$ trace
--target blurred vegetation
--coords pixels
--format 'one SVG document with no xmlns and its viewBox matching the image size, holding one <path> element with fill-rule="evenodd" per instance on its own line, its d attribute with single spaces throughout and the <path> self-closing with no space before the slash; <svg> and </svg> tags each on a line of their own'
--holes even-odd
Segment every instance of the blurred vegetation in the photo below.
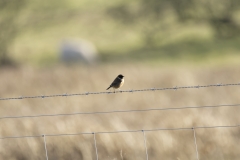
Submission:
<svg viewBox="0 0 240 160">
<path fill-rule="evenodd" d="M 0 23 L 0 28 L 1 32 L 0 37 L 0 64 L 6 64 L 10 63 L 10 61 L 8 57 L 8 52 L 7 50 L 14 38 L 15 38 L 20 27 L 18 23 L 18 17 L 24 6 L 26 1 L 24 0 L 1 0 L 0 3 L 0 16 L 1 14 Z"/>
<path fill-rule="evenodd" d="M 240 9 L 240 1 L 234 0 L 200 0 L 202 1 L 196 0 L 149 0 L 148 2 L 141 0 L 135 7 L 135 8 L 127 3 L 124 3 L 109 9 L 108 12 L 113 18 L 118 19 L 122 22 L 126 24 L 144 24 L 142 29 L 145 39 L 148 44 L 152 44 L 157 32 L 164 31 L 165 28 L 170 28 L 171 30 L 171 25 L 177 25 L 173 23 L 180 23 L 184 24 L 190 21 L 197 23 L 203 23 L 208 25 L 212 28 L 215 33 L 216 37 L 225 38 L 234 37 L 239 35 L 240 31 L 240 24 L 238 24 L 235 16 L 236 12 Z"/>
<path fill-rule="evenodd" d="M 13 63 L 13 62 L 8 55 L 9 55 L 9 49 L 12 45 L 17 36 L 18 36 L 30 29 L 37 29 L 37 26 L 42 25 L 47 25 L 47 26 L 51 25 L 49 19 L 47 22 L 46 20 L 54 15 L 52 14 L 56 12 L 57 12 L 59 7 L 63 7 L 65 3 L 61 3 L 61 1 L 52 0 L 50 1 L 52 2 L 45 6 L 41 1 L 37 0 L 33 2 L 29 0 L 0 0 L 0 28 L 1 32 L 0 37 L 0 65 L 8 65 Z M 58 19 L 54 16 L 54 20 Z M 46 21 L 46 23 L 42 22 Z"/>
<path fill-rule="evenodd" d="M 183 59 L 191 57 L 198 59 L 200 57 L 217 56 L 216 52 L 221 52 L 221 55 L 238 55 L 239 50 L 240 20 L 240 2 L 237 0 L 178 0 L 152 0 L 146 1 L 140 0 L 120 1 L 108 2 L 105 0 L 80 1 L 74 0 L 52 0 L 44 2 L 37 0 L 0 0 L 0 27 L 1 31 L 0 38 L 0 64 L 11 64 L 13 61 L 23 63 L 51 64 L 57 62 L 58 46 L 64 38 L 75 37 L 86 39 L 94 43 L 97 47 L 104 62 L 110 62 L 114 60 L 155 60 L 169 59 L 170 61 L 180 57 Z"/>
</svg>

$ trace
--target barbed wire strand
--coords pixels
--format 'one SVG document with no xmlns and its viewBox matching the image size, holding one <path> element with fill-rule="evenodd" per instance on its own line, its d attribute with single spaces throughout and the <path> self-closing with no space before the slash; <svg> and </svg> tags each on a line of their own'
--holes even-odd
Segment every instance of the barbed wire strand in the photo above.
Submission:
<svg viewBox="0 0 240 160">
<path fill-rule="evenodd" d="M 48 155 L 46 142 L 45 135 L 42 135 L 42 136 L 44 140 L 45 152 L 46 156 L 46 160 L 48 160 Z"/>
<path fill-rule="evenodd" d="M 83 112 L 69 113 L 51 114 L 32 115 L 20 116 L 8 116 L 0 117 L 0 121 L 2 119 L 10 119 L 25 118 L 29 118 L 46 117 L 64 116 L 82 115 L 87 114 L 85 115 L 94 114 L 102 114 L 119 113 L 135 112 L 139 112 L 156 111 L 173 110 L 190 109 L 208 108 L 226 107 L 235 107 L 240 106 L 240 104 L 219 104 L 221 105 L 203 106 L 188 106 L 180 107 L 162 108 L 157 108 L 143 109 L 125 110 L 120 110 L 106 111 L 88 112 Z"/>
<path fill-rule="evenodd" d="M 148 160 L 148 153 L 146 141 L 146 136 L 144 130 L 142 130 L 144 140 L 144 144 L 146 153 L 146 160 Z"/>
<path fill-rule="evenodd" d="M 96 159 L 98 160 L 98 153 L 96 141 L 95 132 L 92 133 L 94 137 L 94 142 L 96 154 Z"/>
<path fill-rule="evenodd" d="M 240 83 L 233 83 L 225 84 L 220 83 L 216 84 L 202 85 L 188 86 L 184 86 L 176 87 L 178 86 L 173 87 L 159 88 L 152 88 L 142 89 L 138 89 L 132 90 L 134 89 L 128 90 L 123 90 L 115 92 L 108 91 L 100 92 L 92 92 L 78 93 L 70 94 L 66 93 L 62 94 L 48 95 L 28 96 L 12 97 L 4 98 L 0 98 L 0 100 L 12 100 L 29 99 L 33 99 L 38 98 L 45 99 L 43 98 L 61 97 L 78 96 L 94 95 L 105 94 L 110 94 L 123 93 L 128 92 L 132 93 L 135 92 L 139 92 L 152 91 L 175 90 L 175 91 L 181 89 L 195 89 L 211 87 L 216 87 L 233 86 L 239 86 L 240 84 Z"/>
<path fill-rule="evenodd" d="M 51 136 L 55 137 L 58 136 L 73 136 L 77 135 L 92 134 L 104 134 L 121 133 L 127 133 L 142 132 L 142 130 L 121 130 L 119 131 L 108 131 L 90 132 L 86 132 L 74 133 L 68 134 L 70 133 L 58 134 L 45 134 L 46 137 Z M 222 128 L 233 128 L 240 127 L 240 124 L 236 124 L 238 125 L 234 125 L 216 126 L 204 126 L 194 127 L 194 129 L 205 129 Z M 148 129 L 144 129 L 145 132 L 149 132 L 165 130 L 192 130 L 193 127 L 187 127 L 185 128 L 166 128 Z M 42 137 L 42 135 L 33 135 L 31 136 L 14 136 L 0 137 L 0 139 L 9 139 L 26 138 L 35 138 Z"/>
<path fill-rule="evenodd" d="M 194 127 L 192 128 L 194 136 L 194 140 L 196 152 L 196 159 L 199 160 L 199 157 L 197 144 L 196 137 L 195 128 Z"/>
</svg>

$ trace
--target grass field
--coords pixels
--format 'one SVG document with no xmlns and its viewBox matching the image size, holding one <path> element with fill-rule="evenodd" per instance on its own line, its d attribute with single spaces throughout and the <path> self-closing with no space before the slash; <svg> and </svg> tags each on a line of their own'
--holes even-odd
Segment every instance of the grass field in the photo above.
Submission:
<svg viewBox="0 0 240 160">
<path fill-rule="evenodd" d="M 239 66 L 214 66 L 208 67 L 204 66 L 198 67 L 186 66 L 178 67 L 174 66 L 170 67 L 148 66 L 134 63 L 121 66 L 117 64 L 106 65 L 94 67 L 79 66 L 69 67 L 57 66 L 50 68 L 32 68 L 24 67 L 17 69 L 6 68 L 0 70 L 0 97 L 15 97 L 31 95 L 44 95 L 70 93 L 75 93 L 104 91 L 119 72 L 125 75 L 125 84 L 121 90 L 160 87 L 165 87 L 227 83 L 239 83 Z M 178 110 L 104 114 L 96 115 L 84 115 L 15 119 L 0 119 L 0 137 L 49 134 L 126 130 L 135 130 L 161 128 L 171 128 L 199 126 L 228 125 L 240 124 L 239 113 L 239 107 L 222 107 L 218 108 L 188 109 Z M 128 93 L 66 97 L 4 101 L 0 101 L 0 117 L 12 116 L 65 113 L 122 110 L 158 108 L 227 104 L 238 104 L 240 91 L 238 85 L 230 87 L 220 87 L 171 91 L 163 91 Z M 178 131 L 169 131 L 147 132 L 146 136 L 149 155 L 149 159 L 164 159 L 185 160 L 196 159 L 193 132 L 189 130 L 180 130 Z M 200 129 L 196 130 L 198 148 L 200 159 L 217 160 L 229 159 L 234 160 L 239 160 L 240 128 L 221 128 L 217 129 Z M 142 133 L 103 134 L 96 135 L 99 159 L 110 160 L 126 160 L 145 159 L 145 151 Z M 96 159 L 94 146 L 93 135 L 81 135 L 77 136 L 46 137 L 49 159 L 67 160 L 72 159 Z M 10 139 L 0 140 L 0 159 L 18 160 L 22 159 L 27 160 L 33 159 L 44 160 L 45 156 L 43 138 L 26 138 L 24 139 Z"/>
</svg>

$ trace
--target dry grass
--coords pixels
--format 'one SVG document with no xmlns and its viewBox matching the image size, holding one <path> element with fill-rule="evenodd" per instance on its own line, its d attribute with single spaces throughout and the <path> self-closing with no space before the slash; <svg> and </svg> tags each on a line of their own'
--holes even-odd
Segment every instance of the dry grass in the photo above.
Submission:
<svg viewBox="0 0 240 160">
<path fill-rule="evenodd" d="M 239 67 L 219 68 L 157 68 L 134 66 L 125 66 L 124 68 L 117 66 L 103 66 L 88 68 L 81 66 L 69 68 L 59 67 L 48 69 L 38 69 L 24 68 L 15 70 L 11 69 L 0 69 L 0 97 L 12 97 L 24 95 L 45 95 L 63 93 L 78 93 L 90 91 L 104 91 L 119 72 L 126 76 L 125 83 L 122 89 L 131 89 L 157 87 L 168 87 L 189 85 L 225 83 L 235 83 L 240 81 Z M 0 137 L 9 136 L 50 134 L 126 130 L 178 127 L 225 125 L 240 124 L 239 107 L 223 107 L 219 108 L 192 109 L 168 111 L 154 111 L 138 113 L 121 113 L 94 115 L 85 115 L 16 119 L 0 119 Z M 0 101 L 0 116 L 28 115 L 82 112 L 155 108 L 227 104 L 239 103 L 240 88 L 236 87 L 226 87 L 169 91 L 144 92 L 140 93 L 128 93 L 105 95 L 98 95 L 36 99 L 5 101 Z M 192 130 L 183 130 L 179 131 L 146 132 L 149 159 L 181 160 L 196 159 Z M 240 128 L 220 129 L 198 129 L 196 133 L 200 159 L 217 160 L 229 159 L 234 160 L 239 159 Z M 99 156 L 99 160 L 146 160 L 142 133 L 122 133 L 120 134 L 106 134 L 96 135 Z M 93 135 L 80 135 L 78 136 L 46 137 L 49 159 L 54 160 L 85 159 L 83 160 L 95 159 Z M 10 139 L 0 140 L 0 159 L 16 160 L 45 159 L 43 138 L 27 138 L 25 139 Z"/>
</svg>

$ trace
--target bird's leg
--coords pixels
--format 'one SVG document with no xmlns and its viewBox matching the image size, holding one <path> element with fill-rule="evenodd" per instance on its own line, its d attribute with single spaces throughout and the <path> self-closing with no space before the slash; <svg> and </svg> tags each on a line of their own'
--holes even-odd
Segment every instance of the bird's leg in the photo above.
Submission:
<svg viewBox="0 0 240 160">
<path fill-rule="evenodd" d="M 114 94 L 115 92 L 115 90 L 112 86 L 113 92 Z"/>
</svg>

